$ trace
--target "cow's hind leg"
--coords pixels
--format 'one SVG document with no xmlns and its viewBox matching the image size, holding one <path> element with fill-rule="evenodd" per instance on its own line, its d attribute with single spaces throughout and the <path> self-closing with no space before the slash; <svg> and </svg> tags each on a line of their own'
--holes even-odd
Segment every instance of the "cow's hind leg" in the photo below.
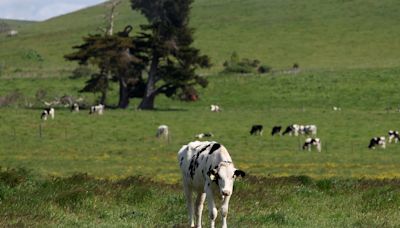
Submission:
<svg viewBox="0 0 400 228">
<path fill-rule="evenodd" d="M 206 198 L 206 193 L 202 192 L 204 193 L 198 193 L 196 201 L 196 206 L 195 210 L 196 216 L 196 226 L 197 228 L 201 228 L 202 226 L 202 213 L 204 205 L 204 202 Z"/>
</svg>

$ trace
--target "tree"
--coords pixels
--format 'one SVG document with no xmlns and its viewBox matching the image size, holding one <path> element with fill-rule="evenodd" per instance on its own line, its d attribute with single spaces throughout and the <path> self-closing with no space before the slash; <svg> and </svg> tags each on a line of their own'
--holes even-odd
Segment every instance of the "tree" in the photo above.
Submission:
<svg viewBox="0 0 400 228">
<path fill-rule="evenodd" d="M 84 44 L 72 47 L 78 51 L 64 56 L 67 60 L 76 61 L 81 65 L 93 64 L 99 68 L 99 72 L 92 75 L 90 79 L 86 81 L 86 85 L 80 92 L 98 92 L 102 93 L 99 103 L 104 104 L 105 102 L 110 81 L 118 81 L 120 90 L 118 108 L 126 108 L 129 103 L 129 94 L 131 89 L 142 80 L 141 73 L 146 65 L 146 57 L 140 54 L 140 48 L 138 48 L 134 45 L 132 37 L 128 36 L 133 27 L 127 26 L 123 31 L 113 35 L 103 34 L 89 35 L 83 38 Z"/>
<path fill-rule="evenodd" d="M 143 98 L 138 107 L 140 109 L 154 109 L 154 102 L 156 97 L 160 94 L 164 94 L 168 97 L 176 96 L 181 99 L 197 97 L 196 85 L 206 86 L 208 81 L 195 73 L 196 69 L 210 67 L 209 57 L 205 55 L 201 55 L 199 50 L 191 46 L 193 42 L 193 36 L 194 30 L 189 27 L 189 20 L 190 6 L 194 0 L 131 0 L 131 8 L 134 10 L 139 10 L 146 18 L 149 24 L 141 25 L 142 32 L 135 38 L 135 43 L 146 50 L 146 55 L 149 60 L 148 72 L 145 91 Z"/>
</svg>

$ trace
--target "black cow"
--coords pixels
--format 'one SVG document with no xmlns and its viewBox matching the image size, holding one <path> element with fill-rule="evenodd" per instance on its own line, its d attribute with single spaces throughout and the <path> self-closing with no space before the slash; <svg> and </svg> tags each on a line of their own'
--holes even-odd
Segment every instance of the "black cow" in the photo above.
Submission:
<svg viewBox="0 0 400 228">
<path fill-rule="evenodd" d="M 263 130 L 263 126 L 261 125 L 253 125 L 250 132 L 251 135 L 262 135 Z"/>
<path fill-rule="evenodd" d="M 281 126 L 274 126 L 272 129 L 271 135 L 274 136 L 272 135 L 279 134 L 282 128 Z"/>
</svg>

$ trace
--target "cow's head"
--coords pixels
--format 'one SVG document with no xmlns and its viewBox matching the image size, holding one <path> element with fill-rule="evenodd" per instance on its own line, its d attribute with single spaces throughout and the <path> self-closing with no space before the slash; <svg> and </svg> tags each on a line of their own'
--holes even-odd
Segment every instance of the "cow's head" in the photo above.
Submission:
<svg viewBox="0 0 400 228">
<path fill-rule="evenodd" d="M 235 181 L 236 177 L 240 176 L 243 177 L 245 176 L 245 172 L 242 171 L 235 168 L 232 162 L 228 162 L 224 161 L 219 164 L 218 167 L 209 171 L 208 174 L 211 180 L 217 183 L 221 195 L 225 196 L 229 196 L 232 194 L 234 181 Z"/>
</svg>

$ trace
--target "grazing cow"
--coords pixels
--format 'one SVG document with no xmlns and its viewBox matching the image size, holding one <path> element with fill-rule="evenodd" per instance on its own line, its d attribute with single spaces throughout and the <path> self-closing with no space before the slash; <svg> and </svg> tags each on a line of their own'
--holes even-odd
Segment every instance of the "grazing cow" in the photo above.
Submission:
<svg viewBox="0 0 400 228">
<path fill-rule="evenodd" d="M 272 129 L 271 135 L 274 136 L 275 134 L 279 134 L 282 128 L 281 126 L 274 126 Z"/>
<path fill-rule="evenodd" d="M 77 103 L 73 103 L 71 107 L 71 112 L 79 112 L 79 104 Z"/>
<path fill-rule="evenodd" d="M 377 145 L 380 145 L 382 149 L 385 149 L 386 147 L 386 142 L 385 137 L 381 136 L 382 137 L 375 137 L 370 140 L 370 143 L 368 147 L 370 149 L 375 149 L 376 144 Z"/>
<path fill-rule="evenodd" d="M 314 137 L 317 133 L 317 126 L 315 125 L 305 125 L 302 131 L 301 132 L 308 135 L 313 135 Z"/>
<path fill-rule="evenodd" d="M 215 227 L 215 222 L 218 212 L 215 203 L 215 198 L 222 199 L 222 227 L 227 228 L 227 218 L 229 202 L 231 196 L 233 192 L 233 186 L 235 179 L 239 176 L 244 177 L 246 173 L 235 168 L 231 158 L 226 148 L 222 145 L 216 142 L 203 141 L 205 142 L 195 141 L 183 146 L 178 153 L 178 159 L 183 179 L 183 185 L 185 194 L 187 201 L 187 206 L 189 213 L 190 227 L 201 227 L 201 222 L 203 206 L 205 200 L 207 197 L 209 215 L 211 223 L 211 228 Z M 196 204 L 194 208 L 192 196 L 193 193 L 197 194 Z"/>
<path fill-rule="evenodd" d="M 296 124 L 294 124 L 287 126 L 287 127 L 283 133 L 282 134 L 282 135 L 289 134 L 291 136 L 293 135 L 298 136 L 300 132 L 301 134 L 302 129 L 304 129 L 304 126 Z"/>
<path fill-rule="evenodd" d="M 213 137 L 213 134 L 209 132 L 207 133 L 201 133 L 196 135 L 195 138 L 200 139 L 204 138 L 208 138 Z"/>
<path fill-rule="evenodd" d="M 18 31 L 16 30 L 10 30 L 7 34 L 8 37 L 13 37 L 18 35 Z"/>
<path fill-rule="evenodd" d="M 221 110 L 219 106 L 217 105 L 210 105 L 210 108 L 212 112 L 220 112 Z"/>
<path fill-rule="evenodd" d="M 336 106 L 333 106 L 332 110 L 333 108 L 333 111 L 341 111 L 341 108 Z"/>
<path fill-rule="evenodd" d="M 97 113 L 98 115 L 102 115 L 104 111 L 104 105 L 100 104 L 96 106 L 91 106 L 90 109 L 89 114 Z"/>
<path fill-rule="evenodd" d="M 263 131 L 263 125 L 253 125 L 250 132 L 251 135 L 262 135 Z"/>
<path fill-rule="evenodd" d="M 169 130 L 167 125 L 160 125 L 157 130 L 156 137 L 159 138 L 165 138 L 167 139 L 169 134 Z"/>
<path fill-rule="evenodd" d="M 391 143 L 394 138 L 394 142 L 397 143 L 398 143 L 399 139 L 400 141 L 399 132 L 397 131 L 389 130 L 388 135 L 389 135 L 388 140 L 389 143 Z"/>
<path fill-rule="evenodd" d="M 55 111 L 54 108 L 46 108 L 42 111 L 41 115 L 41 119 L 43 120 L 47 120 L 48 116 L 50 116 L 52 120 L 53 118 L 54 120 L 55 115 Z"/>
<path fill-rule="evenodd" d="M 321 152 L 321 140 L 318 138 L 312 138 L 308 137 L 310 138 L 306 138 L 302 148 L 304 149 L 302 150 L 308 149 L 308 151 L 311 151 L 311 147 L 313 146 L 318 150 L 316 151 Z"/>
</svg>

